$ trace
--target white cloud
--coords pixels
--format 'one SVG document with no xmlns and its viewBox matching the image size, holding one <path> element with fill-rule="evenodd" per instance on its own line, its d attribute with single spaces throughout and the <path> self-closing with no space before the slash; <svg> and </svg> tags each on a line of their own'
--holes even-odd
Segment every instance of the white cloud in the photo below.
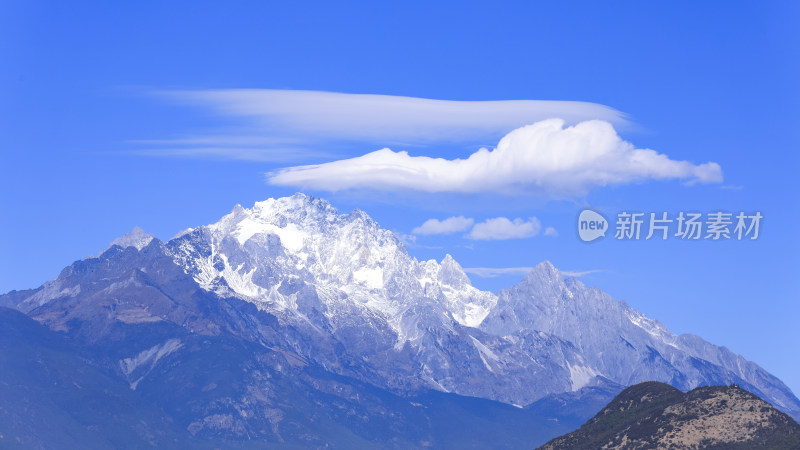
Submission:
<svg viewBox="0 0 800 450">
<path fill-rule="evenodd" d="M 496 268 L 474 267 L 476 268 L 463 268 L 464 272 L 473 274 L 483 278 L 491 278 L 503 275 L 523 275 L 528 273 L 535 268 L 533 267 L 518 267 Z"/>
<path fill-rule="evenodd" d="M 558 232 L 555 228 L 551 227 L 547 227 L 544 231 L 544 233 L 543 233 L 545 236 L 556 237 L 560 234 Z"/>
<path fill-rule="evenodd" d="M 535 268 L 533 267 L 517 267 L 495 268 L 476 267 L 474 268 L 462 268 L 466 273 L 470 273 L 477 276 L 485 278 L 491 278 L 504 275 L 525 275 Z M 588 270 L 580 272 L 566 271 L 560 271 L 562 275 L 577 278 L 590 274 L 604 272 L 601 270 Z"/>
<path fill-rule="evenodd" d="M 132 153 L 154 156 L 230 159 L 278 163 L 286 165 L 335 159 L 384 146 L 418 147 L 439 144 L 454 144 L 467 145 L 471 148 L 494 142 L 511 130 L 526 124 L 552 117 L 561 117 L 572 124 L 591 119 L 605 120 L 619 126 L 628 125 L 625 115 L 607 106 L 587 102 L 520 100 L 486 101 L 455 101 L 384 95 L 352 94 L 318 91 L 255 89 L 226 89 L 222 90 L 179 90 L 154 92 L 160 99 L 209 112 L 217 116 L 218 123 L 206 123 L 201 130 L 175 130 L 176 135 L 170 138 L 133 140 L 129 142 L 137 146 Z"/>
<path fill-rule="evenodd" d="M 512 221 L 504 217 L 498 217 L 489 219 L 475 225 L 466 237 L 473 240 L 499 240 L 525 238 L 534 236 L 540 232 L 541 224 L 537 218 L 532 217 L 527 221 L 517 218 Z"/>
<path fill-rule="evenodd" d="M 609 107 L 594 103 L 569 101 L 512 100 L 496 101 L 456 101 L 385 95 L 352 94 L 318 91 L 258 89 L 226 89 L 220 90 L 165 91 L 157 93 L 176 102 L 211 109 L 223 115 L 245 118 L 251 125 L 271 130 L 271 135 L 314 136 L 318 138 L 368 141 L 388 143 L 461 142 L 493 136 L 498 137 L 512 129 L 547 118 L 560 117 L 571 123 L 594 119 L 604 120 L 620 125 L 628 123 L 623 114 Z"/>
<path fill-rule="evenodd" d="M 568 277 L 579 278 L 590 274 L 603 272 L 603 270 L 589 270 L 585 271 L 560 271 L 563 275 Z"/>
<path fill-rule="evenodd" d="M 424 222 L 421 226 L 417 227 L 412 230 L 413 234 L 427 235 L 436 234 L 450 234 L 468 229 L 474 222 L 473 218 L 468 218 L 461 216 L 451 217 L 440 221 L 436 219 L 430 219 Z"/>
<path fill-rule="evenodd" d="M 713 162 L 697 165 L 684 161 L 677 161 L 649 149 L 638 149 L 618 136 L 613 126 L 606 121 L 592 120 L 568 127 L 563 119 L 548 119 L 513 130 L 502 138 L 494 150 L 481 149 L 464 159 L 445 159 L 410 155 L 405 151 L 395 152 L 387 148 L 358 157 L 314 165 L 289 167 L 267 175 L 271 184 L 332 191 L 360 188 L 391 190 L 415 190 L 429 192 L 477 193 L 482 192 L 517 193 L 534 191 L 558 195 L 577 195 L 585 193 L 592 187 L 655 180 L 679 179 L 691 183 L 716 183 L 722 181 L 721 167 Z"/>
<path fill-rule="evenodd" d="M 410 245 L 416 243 L 417 236 L 416 238 L 416 236 L 403 233 L 399 232 L 393 232 L 396 237 L 404 244 L 406 245 Z"/>
<path fill-rule="evenodd" d="M 215 145 L 204 147 L 187 145 L 182 147 L 180 141 L 171 143 L 167 142 L 165 146 L 153 147 L 135 150 L 131 153 L 142 155 L 160 157 L 203 158 L 263 162 L 283 164 L 288 164 L 315 159 L 337 157 L 332 153 L 324 152 L 293 146 L 276 146 L 254 147 L 230 145 Z"/>
</svg>

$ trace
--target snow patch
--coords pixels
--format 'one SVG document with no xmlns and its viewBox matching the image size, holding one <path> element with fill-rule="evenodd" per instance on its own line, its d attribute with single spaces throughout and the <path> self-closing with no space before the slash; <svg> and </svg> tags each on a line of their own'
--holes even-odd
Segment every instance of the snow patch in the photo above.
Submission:
<svg viewBox="0 0 800 450">
<path fill-rule="evenodd" d="M 490 309 L 475 303 L 469 303 L 463 302 L 463 311 L 458 316 L 454 317 L 460 324 L 470 327 L 477 328 L 489 313 Z"/>
<path fill-rule="evenodd" d="M 362 268 L 353 272 L 353 279 L 357 282 L 364 284 L 371 289 L 380 289 L 384 287 L 383 269 L 379 267 L 374 268 Z"/>
<path fill-rule="evenodd" d="M 122 281 L 112 283 L 107 287 L 100 292 L 108 293 L 130 287 L 139 287 L 143 286 L 136 278 L 134 271 L 129 278 Z"/>
<path fill-rule="evenodd" d="M 76 285 L 71 287 L 63 288 L 59 280 L 53 280 L 45 283 L 40 291 L 24 300 L 23 304 L 34 304 L 37 306 L 41 306 L 53 300 L 60 298 L 77 296 L 81 290 L 80 285 Z"/>
<path fill-rule="evenodd" d="M 275 225 L 254 220 L 252 218 L 246 217 L 237 224 L 234 234 L 240 244 L 242 245 L 256 234 L 273 234 L 278 236 L 283 247 L 292 252 L 299 252 L 303 247 L 303 241 L 306 236 L 294 223 L 290 223 L 282 228 Z"/>
<path fill-rule="evenodd" d="M 174 352 L 183 346 L 179 339 L 170 339 L 165 342 L 154 346 L 141 352 L 133 357 L 124 359 L 119 361 L 120 368 L 127 378 L 140 367 L 146 368 L 145 373 L 134 381 L 129 380 L 131 389 L 135 390 L 138 384 L 155 366 L 160 359 Z"/>
<path fill-rule="evenodd" d="M 484 365 L 490 372 L 495 373 L 495 371 L 491 364 L 485 359 L 488 358 L 496 363 L 500 362 L 498 356 L 482 343 L 474 337 L 470 336 L 474 346 L 475 346 Z"/>
<path fill-rule="evenodd" d="M 568 364 L 568 368 L 570 373 L 570 378 L 572 386 L 572 391 L 576 391 L 590 384 L 590 383 L 598 373 L 590 367 L 575 365 L 575 366 Z"/>
<path fill-rule="evenodd" d="M 675 348 L 679 348 L 676 343 L 677 339 L 677 336 L 669 331 L 664 327 L 658 321 L 648 318 L 637 311 L 628 309 L 625 313 L 630 322 L 643 330 L 661 342 Z"/>
</svg>

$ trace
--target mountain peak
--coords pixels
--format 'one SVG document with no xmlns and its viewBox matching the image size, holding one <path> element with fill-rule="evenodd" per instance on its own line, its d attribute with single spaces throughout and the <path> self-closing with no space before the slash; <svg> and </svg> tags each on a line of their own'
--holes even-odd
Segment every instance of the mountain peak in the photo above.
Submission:
<svg viewBox="0 0 800 450">
<path fill-rule="evenodd" d="M 326 221 L 331 221 L 333 217 L 338 216 L 338 211 L 326 200 L 300 193 L 287 197 L 272 198 L 262 201 L 256 202 L 250 211 L 257 216 L 264 218 L 283 218 L 284 220 L 295 221 L 307 219 Z"/>
<path fill-rule="evenodd" d="M 441 264 L 443 265 L 448 264 L 448 265 L 453 264 L 458 264 L 452 256 L 448 252 L 443 259 Z"/>
<path fill-rule="evenodd" d="M 561 272 L 548 260 L 544 260 L 536 265 L 528 274 L 528 276 L 545 276 L 549 278 L 557 277 L 562 278 Z"/>
<path fill-rule="evenodd" d="M 442 283 L 457 288 L 463 288 L 463 286 L 470 285 L 470 281 L 460 264 L 449 254 L 447 254 L 442 261 L 440 266 L 439 279 Z"/>
<path fill-rule="evenodd" d="M 116 245 L 122 248 L 134 247 L 138 250 L 141 250 L 149 244 L 154 239 L 154 235 L 146 232 L 141 228 L 136 225 L 132 230 L 132 231 L 118 238 L 111 242 L 106 250 L 107 250 Z"/>
<path fill-rule="evenodd" d="M 351 211 L 348 215 L 350 217 L 355 218 L 353 219 L 371 220 L 371 218 L 367 213 L 360 209 L 356 208 Z"/>
</svg>

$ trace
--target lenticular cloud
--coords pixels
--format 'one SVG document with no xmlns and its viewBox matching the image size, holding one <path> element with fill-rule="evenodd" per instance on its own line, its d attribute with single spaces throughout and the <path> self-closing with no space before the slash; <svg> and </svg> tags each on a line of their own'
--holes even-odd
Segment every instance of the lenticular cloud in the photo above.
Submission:
<svg viewBox="0 0 800 450">
<path fill-rule="evenodd" d="M 413 156 L 404 151 L 396 152 L 386 148 L 358 157 L 316 165 L 289 167 L 267 175 L 271 184 L 330 191 L 363 188 L 397 191 L 402 190 L 467 193 L 484 192 L 512 193 L 539 192 L 558 194 L 582 194 L 594 187 L 643 181 L 676 179 L 691 183 L 717 183 L 723 180 L 720 166 L 713 162 L 698 165 L 685 161 L 676 161 L 651 149 L 638 149 L 620 138 L 611 123 L 594 119 L 568 127 L 563 119 L 548 119 L 516 129 L 502 138 L 494 150 L 482 148 L 465 159 L 448 159 Z"/>
</svg>

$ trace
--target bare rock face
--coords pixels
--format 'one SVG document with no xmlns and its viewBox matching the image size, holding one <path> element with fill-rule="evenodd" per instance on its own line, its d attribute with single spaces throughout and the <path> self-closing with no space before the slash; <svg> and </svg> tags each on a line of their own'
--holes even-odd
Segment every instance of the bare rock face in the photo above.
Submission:
<svg viewBox="0 0 800 450">
<path fill-rule="evenodd" d="M 706 386 L 684 393 L 666 384 L 655 382 L 645 382 L 626 389 L 594 417 L 576 431 L 552 440 L 540 448 L 545 449 L 647 449 L 651 448 L 702 449 L 793 449 L 800 448 L 800 426 L 790 417 L 754 395 L 736 386 Z"/>
</svg>

